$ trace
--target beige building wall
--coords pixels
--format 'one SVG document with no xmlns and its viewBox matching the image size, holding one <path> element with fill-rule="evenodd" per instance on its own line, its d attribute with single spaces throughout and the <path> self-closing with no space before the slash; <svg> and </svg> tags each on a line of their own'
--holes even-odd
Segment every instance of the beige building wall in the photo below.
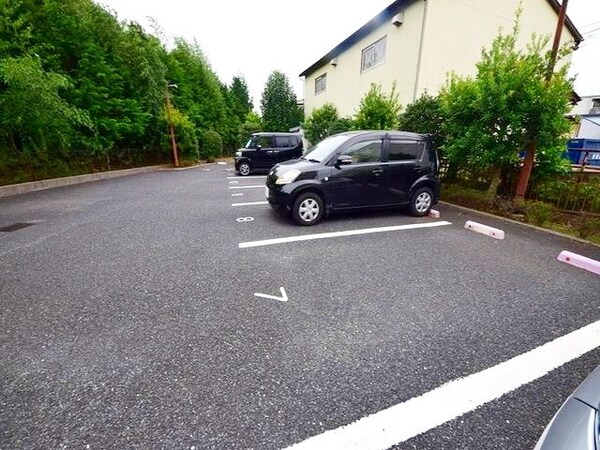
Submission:
<svg viewBox="0 0 600 450">
<path fill-rule="evenodd" d="M 397 28 L 388 20 L 374 31 L 338 56 L 336 66 L 328 64 L 320 68 L 305 79 L 304 90 L 305 114 L 309 115 L 313 110 L 328 102 L 335 104 L 341 117 L 354 115 L 362 98 L 372 83 L 381 85 L 385 92 L 390 92 L 394 81 L 396 81 L 396 90 L 399 94 L 399 100 L 404 105 L 411 100 L 416 73 L 416 66 L 422 22 L 423 6 L 422 2 L 415 2 L 404 11 L 404 23 Z M 361 73 L 362 50 L 379 40 L 386 35 L 386 49 L 385 62 Z M 325 91 L 315 95 L 315 79 L 327 72 L 327 86 Z"/>
<path fill-rule="evenodd" d="M 336 65 L 326 64 L 305 78 L 304 89 L 305 114 L 309 115 L 313 110 L 328 102 L 333 103 L 342 117 L 354 115 L 361 99 L 372 83 L 381 85 L 385 92 L 390 92 L 394 81 L 401 105 L 405 107 L 424 92 L 435 94 L 445 84 L 448 72 L 453 71 L 460 75 L 474 75 L 483 47 L 489 47 L 501 27 L 504 33 L 511 32 L 519 0 L 419 0 L 412 3 L 404 12 L 404 23 L 396 28 L 389 19 L 374 31 L 338 56 Z M 521 25 L 520 43 L 523 47 L 528 43 L 533 32 L 553 37 L 558 17 L 557 13 L 546 0 L 527 0 L 522 2 L 523 10 Z M 361 62 L 362 50 L 386 35 L 386 57 L 384 63 L 361 73 Z M 325 91 L 315 95 L 315 79 L 327 73 L 327 86 Z M 421 61 L 417 84 L 417 65 L 423 20 L 425 10 L 426 14 Z M 573 37 L 565 26 L 562 37 L 562 43 L 573 42 Z"/>
<path fill-rule="evenodd" d="M 481 51 L 483 47 L 489 48 L 502 27 L 502 34 L 511 33 L 514 24 L 515 14 L 520 2 L 519 0 L 428 0 L 428 7 L 422 60 L 417 97 L 426 90 L 434 95 L 445 83 L 449 72 L 453 71 L 462 76 L 476 74 L 476 64 L 481 58 Z M 530 41 L 532 33 L 549 37 L 548 51 L 551 47 L 558 18 L 557 13 L 546 0 L 527 0 L 522 2 L 522 11 L 519 41 L 519 46 L 524 49 Z M 565 26 L 561 39 L 562 43 L 575 42 L 569 31 Z"/>
</svg>

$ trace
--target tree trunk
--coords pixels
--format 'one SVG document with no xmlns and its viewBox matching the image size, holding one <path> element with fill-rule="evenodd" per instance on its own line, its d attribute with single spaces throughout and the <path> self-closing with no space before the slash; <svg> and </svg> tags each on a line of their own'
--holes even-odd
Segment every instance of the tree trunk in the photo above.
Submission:
<svg viewBox="0 0 600 450">
<path fill-rule="evenodd" d="M 500 176 L 501 172 L 500 168 L 493 168 L 491 175 L 491 182 L 487 192 L 487 195 L 490 202 L 494 200 L 497 194 L 498 187 L 500 186 L 501 180 Z"/>
</svg>

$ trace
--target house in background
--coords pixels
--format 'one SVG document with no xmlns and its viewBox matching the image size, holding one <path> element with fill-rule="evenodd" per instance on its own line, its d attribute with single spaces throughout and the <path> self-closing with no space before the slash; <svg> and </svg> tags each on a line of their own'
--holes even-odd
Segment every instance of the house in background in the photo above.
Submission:
<svg viewBox="0 0 600 450">
<path fill-rule="evenodd" d="M 391 92 L 394 81 L 401 105 L 405 107 L 426 92 L 434 94 L 445 84 L 448 73 L 453 71 L 459 75 L 474 75 L 483 47 L 489 47 L 501 27 L 507 34 L 512 29 L 520 0 L 396 0 L 375 17 L 300 74 L 304 79 L 305 114 L 309 115 L 314 109 L 326 103 L 334 104 L 341 116 L 352 116 L 356 111 L 361 99 L 373 83 L 381 85 L 384 92 Z M 556 27 L 560 5 L 557 0 L 527 0 L 522 3 L 521 30 L 519 44 L 524 48 L 529 41 L 532 33 L 553 36 Z M 576 47 L 583 39 L 571 21 L 567 17 L 561 43 L 571 43 Z M 340 21 L 344 17 L 341 10 Z"/>
<path fill-rule="evenodd" d="M 600 95 L 596 95 L 594 96 L 583 96 L 581 99 L 568 115 L 571 117 L 578 117 L 580 120 L 574 137 L 588 139 L 600 139 Z"/>
</svg>

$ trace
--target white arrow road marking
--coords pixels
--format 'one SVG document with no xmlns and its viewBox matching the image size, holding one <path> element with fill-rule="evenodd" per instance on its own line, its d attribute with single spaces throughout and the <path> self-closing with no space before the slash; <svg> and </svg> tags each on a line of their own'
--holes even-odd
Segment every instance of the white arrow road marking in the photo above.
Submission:
<svg viewBox="0 0 600 450">
<path fill-rule="evenodd" d="M 286 302 L 288 301 L 288 297 L 284 287 L 280 287 L 281 296 L 282 297 L 265 294 L 259 293 L 254 293 L 254 296 L 259 297 L 275 300 L 279 301 Z"/>
</svg>

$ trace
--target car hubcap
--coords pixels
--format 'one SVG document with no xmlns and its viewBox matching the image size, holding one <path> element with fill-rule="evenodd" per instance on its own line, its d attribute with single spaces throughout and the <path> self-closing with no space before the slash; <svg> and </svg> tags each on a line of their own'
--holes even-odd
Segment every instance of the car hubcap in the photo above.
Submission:
<svg viewBox="0 0 600 450">
<path fill-rule="evenodd" d="M 310 198 L 303 201 L 300 205 L 299 210 L 299 214 L 302 219 L 307 222 L 311 222 L 318 216 L 320 208 L 317 202 L 314 199 Z"/>
<path fill-rule="evenodd" d="M 239 169 L 240 173 L 243 175 L 247 175 L 250 171 L 250 169 L 248 165 L 244 164 L 242 164 Z"/>
<path fill-rule="evenodd" d="M 415 208 L 419 213 L 423 213 L 427 211 L 431 205 L 431 197 L 428 193 L 424 192 L 417 196 L 415 204 Z"/>
</svg>

